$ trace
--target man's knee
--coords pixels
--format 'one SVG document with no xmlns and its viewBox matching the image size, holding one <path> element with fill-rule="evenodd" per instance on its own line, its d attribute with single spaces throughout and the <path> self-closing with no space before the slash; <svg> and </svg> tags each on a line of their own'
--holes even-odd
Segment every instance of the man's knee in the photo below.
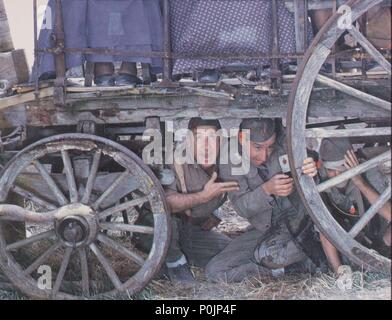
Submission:
<svg viewBox="0 0 392 320">
<path fill-rule="evenodd" d="M 295 244 L 290 235 L 284 232 L 280 232 L 274 236 L 267 239 L 255 248 L 254 257 L 257 263 L 262 266 L 271 269 L 278 269 L 286 267 L 294 263 L 298 262 L 302 260 L 306 257 L 305 253 Z"/>
</svg>

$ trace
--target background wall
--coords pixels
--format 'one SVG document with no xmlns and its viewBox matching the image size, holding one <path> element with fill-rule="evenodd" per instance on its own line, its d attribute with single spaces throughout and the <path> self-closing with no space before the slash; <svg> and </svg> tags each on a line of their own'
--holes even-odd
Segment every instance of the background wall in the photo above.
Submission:
<svg viewBox="0 0 392 320">
<path fill-rule="evenodd" d="M 16 49 L 25 49 L 26 56 L 30 67 L 32 66 L 34 58 L 34 45 L 33 10 L 33 0 L 3 0 L 6 10 L 11 31 L 13 42 Z M 39 6 L 45 6 L 49 0 L 38 0 L 37 2 Z"/>
</svg>

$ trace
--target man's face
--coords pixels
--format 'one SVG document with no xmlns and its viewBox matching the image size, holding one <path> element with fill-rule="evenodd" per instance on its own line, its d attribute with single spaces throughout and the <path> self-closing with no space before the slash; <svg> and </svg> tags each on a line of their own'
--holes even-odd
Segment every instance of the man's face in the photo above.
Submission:
<svg viewBox="0 0 392 320">
<path fill-rule="evenodd" d="M 217 128 L 213 126 L 199 126 L 192 130 L 194 139 L 194 154 L 197 162 L 202 168 L 206 169 L 212 167 L 216 162 L 217 157 L 219 153 L 219 138 Z"/>
<path fill-rule="evenodd" d="M 252 164 L 256 166 L 259 166 L 265 163 L 269 158 L 273 151 L 276 140 L 276 134 L 273 134 L 273 136 L 267 140 L 263 142 L 254 142 L 249 140 L 241 134 L 240 138 L 240 142 L 244 150 L 249 150 L 249 157 Z"/>
<path fill-rule="evenodd" d="M 346 170 L 343 168 L 339 169 L 341 170 L 331 169 L 326 169 L 327 175 L 329 179 L 331 179 L 338 176 L 344 172 Z M 345 188 L 347 185 L 349 181 L 350 180 L 345 180 L 347 181 L 342 182 L 335 186 L 337 188 Z"/>
</svg>

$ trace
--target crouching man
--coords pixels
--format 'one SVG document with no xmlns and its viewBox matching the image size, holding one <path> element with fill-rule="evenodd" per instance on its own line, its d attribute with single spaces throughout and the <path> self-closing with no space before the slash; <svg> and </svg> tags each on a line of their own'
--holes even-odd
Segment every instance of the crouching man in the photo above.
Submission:
<svg viewBox="0 0 392 320">
<path fill-rule="evenodd" d="M 293 237 L 294 233 L 299 234 L 308 218 L 298 196 L 294 191 L 293 178 L 283 173 L 278 159 L 286 154 L 284 144 L 284 134 L 278 132 L 273 119 L 246 119 L 240 124 L 239 143 L 239 151 L 243 161 L 250 161 L 249 172 L 233 175 L 234 164 L 220 165 L 220 173 L 222 181 L 237 181 L 240 189 L 229 193 L 229 198 L 238 214 L 248 219 L 252 226 L 250 230 L 232 240 L 230 244 L 210 261 L 206 268 L 207 278 L 211 281 L 219 281 L 236 282 L 252 276 L 281 274 L 285 268 L 293 264 L 306 260 L 307 256 L 298 241 Z M 312 177 L 317 175 L 316 164 L 312 158 L 306 158 L 303 163 L 302 172 Z"/>
<path fill-rule="evenodd" d="M 218 182 L 218 167 L 216 163 L 219 154 L 220 142 L 218 131 L 221 127 L 218 120 L 203 120 L 199 118 L 192 118 L 189 123 L 189 128 L 192 132 L 191 144 L 193 144 L 194 164 L 174 164 L 173 169 L 177 175 L 174 182 L 166 188 L 167 202 L 171 210 L 173 223 L 171 243 L 166 261 L 167 273 L 172 282 L 193 282 L 194 278 L 189 268 L 189 264 L 204 268 L 212 258 L 226 247 L 230 241 L 229 237 L 211 230 L 221 222 L 214 214 L 219 207 L 225 202 L 226 193 L 232 191 L 238 191 L 238 182 Z"/>
<path fill-rule="evenodd" d="M 378 168 L 374 168 L 361 175 L 358 175 L 351 179 L 345 181 L 322 193 L 322 198 L 332 214 L 345 230 L 349 231 L 370 206 L 376 202 L 381 194 L 390 185 L 390 179 L 389 174 L 383 174 Z M 322 165 L 320 169 L 320 174 L 321 182 L 336 177 L 345 171 L 359 165 L 359 161 L 348 138 L 329 138 L 322 141 L 320 149 L 320 157 L 322 161 Z M 387 201 L 385 205 L 378 211 L 379 215 L 373 218 L 365 229 L 358 235 L 357 240 L 390 258 L 391 254 L 391 202 Z M 320 233 L 320 239 L 330 266 L 336 274 L 339 274 L 339 268 L 343 263 L 348 263 L 347 259 L 339 254 L 338 250 L 328 240 L 325 236 Z"/>
</svg>

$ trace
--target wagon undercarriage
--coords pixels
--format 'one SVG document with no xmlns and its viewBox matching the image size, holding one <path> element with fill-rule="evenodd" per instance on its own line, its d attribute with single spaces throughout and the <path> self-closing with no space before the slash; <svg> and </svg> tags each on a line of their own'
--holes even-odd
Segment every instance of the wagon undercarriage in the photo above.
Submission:
<svg viewBox="0 0 392 320">
<path fill-rule="evenodd" d="M 160 165 L 150 168 L 140 159 L 145 142 L 140 139 L 146 129 L 159 129 L 164 136 L 169 127 L 186 128 L 190 118 L 219 119 L 225 129 L 237 128 L 242 119 L 264 117 L 281 119 L 287 128 L 290 164 L 292 168 L 298 168 L 306 156 L 306 148 L 324 137 L 348 136 L 353 144 L 365 147 L 369 158 L 355 170 L 349 170 L 343 177 L 319 185 L 292 169 L 298 191 L 315 224 L 339 250 L 357 264 L 374 271 L 390 274 L 391 259 L 360 243 L 357 237 L 383 205 L 390 200 L 390 184 L 378 199 L 348 232 L 342 229 L 323 202 L 320 193 L 343 181 L 372 168 L 381 167 L 390 174 L 391 111 L 390 52 L 378 50 L 357 31 L 350 31 L 358 43 L 361 59 L 377 62 L 379 68 L 370 72 L 360 68 L 354 71 L 326 74 L 320 71 L 324 63 L 336 60 L 338 55 L 334 50 L 337 41 L 345 30 L 338 28 L 339 13 L 334 13 L 306 52 L 299 55 L 297 75 L 281 75 L 278 79 L 271 76 L 259 81 L 250 81 L 241 76 L 224 79 L 218 83 L 206 85 L 191 81 L 172 82 L 168 73 L 171 56 L 167 51 L 162 56 L 166 64 L 162 81 L 156 85 L 140 87 L 90 87 L 77 78 L 61 84 L 61 73 L 55 82 L 44 82 L 16 87 L 17 94 L 0 100 L 0 126 L 2 133 L 0 160 L 4 167 L 0 177 L 0 220 L 5 220 L 0 225 L 0 268 L 17 288 L 35 298 L 81 298 L 126 291 L 133 294 L 141 290 L 159 269 L 164 259 L 170 237 L 170 219 L 160 181 L 168 177 Z M 383 0 L 347 1 L 356 20 Z M 50 264 L 54 275 L 53 287 L 41 289 L 36 285 L 41 274 L 38 268 L 44 264 Z M 139 245 L 138 239 L 147 235 L 154 236 L 146 254 Z M 129 260 L 129 270 L 117 269 L 116 260 Z M 147 216 L 151 223 L 147 225 L 138 220 Z M 336 129 L 341 124 L 347 125 L 345 130 Z M 316 1 L 309 1 L 313 7 L 320 4 Z M 293 1 L 297 5 L 308 1 Z M 9 233 L 9 225 L 16 231 Z"/>
</svg>

